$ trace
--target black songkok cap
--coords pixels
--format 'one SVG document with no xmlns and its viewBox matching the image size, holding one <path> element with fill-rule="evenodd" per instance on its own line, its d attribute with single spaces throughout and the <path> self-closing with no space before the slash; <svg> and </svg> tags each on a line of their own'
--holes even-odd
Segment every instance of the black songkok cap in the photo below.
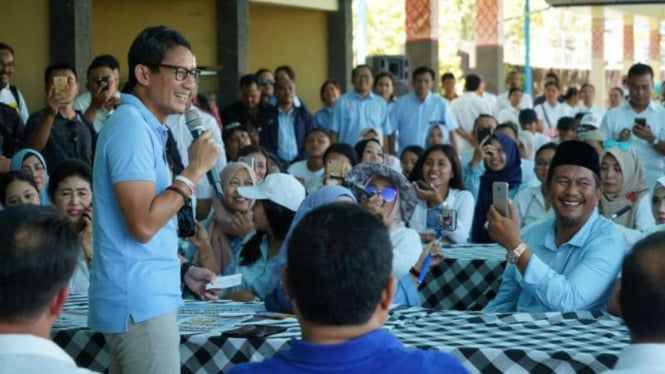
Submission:
<svg viewBox="0 0 665 374">
<path fill-rule="evenodd" d="M 570 141 L 566 141 L 559 144 L 553 157 L 550 163 L 548 174 L 548 180 L 550 180 L 555 168 L 562 165 L 575 165 L 584 167 L 590 170 L 600 179 L 600 166 L 599 157 L 595 149 L 590 145 L 584 142 L 576 140 L 572 140 Z"/>
</svg>

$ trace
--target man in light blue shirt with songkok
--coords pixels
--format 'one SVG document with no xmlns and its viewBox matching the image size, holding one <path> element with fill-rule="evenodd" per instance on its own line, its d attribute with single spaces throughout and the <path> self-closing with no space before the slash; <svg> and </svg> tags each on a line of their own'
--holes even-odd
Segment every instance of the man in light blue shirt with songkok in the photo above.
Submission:
<svg viewBox="0 0 665 374">
<path fill-rule="evenodd" d="M 451 144 L 455 147 L 454 138 L 450 133 L 458 128 L 454 121 L 448 106 L 442 97 L 431 92 L 432 86 L 435 81 L 435 72 L 429 67 L 422 66 L 413 71 L 413 85 L 414 91 L 402 97 L 396 102 L 391 114 L 391 122 L 393 129 L 398 132 L 398 149 L 402 150 L 411 145 L 426 147 L 427 135 L 432 126 L 439 126 L 447 143 Z"/>
<path fill-rule="evenodd" d="M 484 308 L 485 312 L 532 312 L 594 310 L 605 310 L 613 286 L 628 248 L 611 221 L 599 215 L 596 207 L 601 196 L 599 159 L 594 149 L 588 144 L 578 141 L 560 143 L 550 164 L 547 180 L 550 201 L 555 217 L 534 225 L 520 236 L 517 212 L 512 204 L 508 204 L 509 218 L 503 217 L 493 205 L 488 214 L 488 229 L 490 237 L 507 249 L 508 264 L 504 272 L 498 295 Z"/>
<path fill-rule="evenodd" d="M 371 68 L 366 65 L 358 65 L 352 71 L 352 79 L 354 90 L 341 96 L 334 105 L 331 127 L 331 142 L 344 142 L 353 145 L 359 141 L 361 130 L 372 127 L 379 127 L 384 133 L 384 144 L 387 144 L 388 136 L 392 134 L 393 130 L 390 124 L 388 105 L 382 97 L 372 93 L 373 77 Z"/>
</svg>

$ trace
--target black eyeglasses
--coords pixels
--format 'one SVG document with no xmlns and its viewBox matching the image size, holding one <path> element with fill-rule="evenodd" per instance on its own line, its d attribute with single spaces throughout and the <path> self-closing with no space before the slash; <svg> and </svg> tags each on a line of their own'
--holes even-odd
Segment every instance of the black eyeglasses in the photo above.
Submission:
<svg viewBox="0 0 665 374">
<path fill-rule="evenodd" d="M 175 74 L 175 79 L 178 81 L 184 81 L 189 75 L 193 76 L 195 81 L 199 80 L 201 74 L 201 70 L 196 68 L 189 70 L 183 67 L 173 65 L 165 64 L 159 64 L 158 67 L 164 67 L 173 69 Z"/>
</svg>

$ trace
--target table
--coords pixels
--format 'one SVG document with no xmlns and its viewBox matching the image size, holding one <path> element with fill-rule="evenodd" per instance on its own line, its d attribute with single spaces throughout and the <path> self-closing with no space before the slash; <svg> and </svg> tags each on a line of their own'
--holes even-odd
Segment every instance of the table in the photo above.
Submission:
<svg viewBox="0 0 665 374">
<path fill-rule="evenodd" d="M 438 350 L 453 353 L 473 372 L 492 373 L 534 373 L 599 372 L 613 367 L 619 352 L 628 341 L 628 332 L 620 319 L 603 313 L 582 312 L 529 314 L 525 313 L 503 314 L 483 314 L 479 312 L 446 310 L 437 310 L 400 306 L 394 306 L 386 325 L 407 347 Z M 278 320 L 254 317 L 253 313 L 263 311 L 261 304 L 251 303 L 218 302 L 210 303 L 189 301 L 179 312 L 178 318 L 181 329 L 180 353 L 183 373 L 202 373 L 223 372 L 236 364 L 249 361 L 259 361 L 272 356 L 278 351 L 289 347 L 291 338 L 299 337 L 300 331 L 294 317 Z M 86 329 L 87 299 L 78 297 L 71 300 L 61 318 L 57 321 L 52 334 L 53 340 L 75 358 L 77 364 L 98 371 L 108 370 L 109 356 L 103 335 Z M 262 339 L 229 338 L 220 336 L 219 332 L 238 323 L 265 323 L 284 326 L 287 331 Z"/>
<path fill-rule="evenodd" d="M 498 290 L 506 262 L 506 249 L 496 244 L 464 244 L 444 247 L 444 260 L 438 265 L 432 268 L 426 279 L 419 288 L 423 306 L 428 308 L 441 309 L 468 310 L 481 310 L 489 301 L 495 297 Z"/>
</svg>

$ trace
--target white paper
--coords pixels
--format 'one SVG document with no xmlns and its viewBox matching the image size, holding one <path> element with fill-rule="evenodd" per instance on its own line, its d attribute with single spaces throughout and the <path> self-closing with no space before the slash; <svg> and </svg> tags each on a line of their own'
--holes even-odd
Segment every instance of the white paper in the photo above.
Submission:
<svg viewBox="0 0 665 374">
<path fill-rule="evenodd" d="M 222 289 L 234 287 L 240 285 L 242 281 L 242 274 L 238 273 L 239 274 L 235 274 L 226 276 L 218 276 L 214 284 L 211 283 L 206 286 L 206 290 L 217 289 Z"/>
</svg>

